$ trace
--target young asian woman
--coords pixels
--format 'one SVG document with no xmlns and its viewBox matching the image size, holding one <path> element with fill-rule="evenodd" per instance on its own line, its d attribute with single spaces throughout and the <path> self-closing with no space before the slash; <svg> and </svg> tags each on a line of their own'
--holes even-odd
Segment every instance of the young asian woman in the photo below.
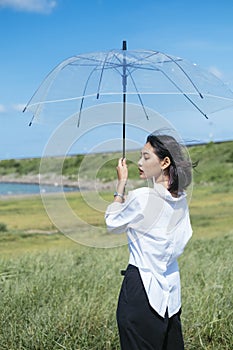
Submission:
<svg viewBox="0 0 233 350">
<path fill-rule="evenodd" d="M 126 232 L 128 240 L 129 254 L 129 263 L 124 275 L 118 302 L 117 313 L 117 319 L 121 348 L 123 350 L 183 350 L 184 346 L 180 316 L 181 312 L 181 290 L 179 269 L 177 259 L 182 253 L 192 234 L 186 193 L 185 191 L 192 181 L 192 163 L 186 156 L 183 148 L 173 136 L 152 134 L 147 137 L 146 143 L 141 151 L 141 156 L 138 163 L 139 177 L 144 180 L 151 181 L 154 187 L 142 187 L 131 191 L 125 197 L 125 188 L 128 178 L 127 159 L 119 159 L 117 170 L 117 190 L 115 194 L 113 203 L 108 206 L 105 216 L 107 228 L 110 232 L 117 233 Z"/>
</svg>

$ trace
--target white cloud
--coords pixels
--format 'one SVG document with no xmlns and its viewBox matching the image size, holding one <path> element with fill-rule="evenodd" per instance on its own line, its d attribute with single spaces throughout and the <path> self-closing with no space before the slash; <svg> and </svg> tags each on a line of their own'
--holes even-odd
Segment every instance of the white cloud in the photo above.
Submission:
<svg viewBox="0 0 233 350">
<path fill-rule="evenodd" d="M 19 11 L 32 12 L 48 14 L 49 13 L 55 8 L 57 4 L 57 0 L 0 0 L 0 8 L 3 7 L 8 8 Z"/>
<path fill-rule="evenodd" d="M 0 113 L 2 113 L 6 112 L 6 109 L 4 105 L 0 104 Z"/>
</svg>

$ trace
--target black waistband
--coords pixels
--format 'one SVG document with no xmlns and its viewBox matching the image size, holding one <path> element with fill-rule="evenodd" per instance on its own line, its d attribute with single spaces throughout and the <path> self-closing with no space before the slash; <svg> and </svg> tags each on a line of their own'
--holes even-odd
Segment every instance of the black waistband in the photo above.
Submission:
<svg viewBox="0 0 233 350">
<path fill-rule="evenodd" d="M 139 269 L 135 266 L 131 264 L 128 265 L 126 270 L 121 270 L 120 272 L 122 276 L 124 276 L 128 270 L 129 271 L 137 270 Z"/>
</svg>

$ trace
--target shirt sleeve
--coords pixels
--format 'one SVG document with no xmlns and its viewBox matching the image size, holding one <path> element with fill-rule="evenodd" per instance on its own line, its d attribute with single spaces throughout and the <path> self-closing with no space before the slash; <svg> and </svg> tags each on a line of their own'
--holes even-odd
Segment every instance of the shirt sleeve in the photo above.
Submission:
<svg viewBox="0 0 233 350">
<path fill-rule="evenodd" d="M 115 233 L 122 233 L 126 231 L 129 224 L 135 223 L 142 218 L 140 203 L 136 195 L 135 195 L 133 191 L 128 193 L 129 195 L 124 203 L 114 202 L 108 206 L 105 215 L 105 219 L 108 231 Z"/>
</svg>

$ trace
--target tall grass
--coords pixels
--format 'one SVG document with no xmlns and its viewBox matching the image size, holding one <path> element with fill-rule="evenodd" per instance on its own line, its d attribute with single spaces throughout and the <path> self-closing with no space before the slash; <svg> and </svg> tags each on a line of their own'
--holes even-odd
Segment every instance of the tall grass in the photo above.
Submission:
<svg viewBox="0 0 233 350">
<path fill-rule="evenodd" d="M 5 261 L 1 261 L 1 271 L 0 340 L 0 349 L 43 349 L 47 350 L 62 349 L 118 349 L 118 343 L 115 320 L 115 311 L 118 291 L 121 280 L 119 269 L 125 266 L 126 258 L 125 249 L 103 251 L 78 246 L 74 244 L 70 249 L 33 254 L 29 254 Z"/>
<path fill-rule="evenodd" d="M 115 316 L 115 312 L 120 285 L 122 280 L 119 271 L 127 265 L 128 254 L 126 246 L 108 249 L 97 249 L 85 247 L 71 242 L 63 246 L 56 243 L 60 240 L 65 242 L 66 238 L 44 236 L 44 247 L 40 251 L 30 252 L 13 256 L 8 255 L 0 259 L 0 350 L 27 350 L 31 349 L 50 350 L 66 349 L 73 350 L 119 350 L 119 343 Z M 231 288 L 233 281 L 231 269 L 232 261 L 232 234 L 213 239 L 195 239 L 189 243 L 184 254 L 180 260 L 183 306 L 182 319 L 186 350 L 202 349 L 209 350 L 230 350 L 233 342 L 232 315 L 232 292 Z"/>
<path fill-rule="evenodd" d="M 59 233 L 52 233 L 54 228 L 47 217 L 38 197 L 18 199 L 1 200 L 1 218 L 9 230 L 0 234 L 0 350 L 27 350 L 31 349 L 46 350 L 66 349 L 73 350 L 119 350 L 119 343 L 115 315 L 118 294 L 122 278 L 118 272 L 127 265 L 128 253 L 126 246 L 108 249 L 89 248 L 75 243 Z M 195 187 L 190 207 L 194 235 L 180 260 L 182 287 L 183 310 L 182 317 L 186 350 L 231 350 L 233 341 L 232 304 L 232 241 L 233 235 L 232 226 L 233 222 L 232 211 L 233 197 L 232 192 L 218 193 L 211 187 Z M 80 210 L 81 204 L 83 217 L 90 215 L 94 225 L 99 223 L 99 218 L 88 214 L 78 194 L 71 194 L 67 197 L 74 210 Z M 28 229 L 33 227 L 33 232 L 48 232 L 35 234 Z M 12 220 L 13 214 L 17 224 Z M 104 198 L 110 198 L 107 193 Z M 113 238 L 110 234 L 109 241 Z"/>
<path fill-rule="evenodd" d="M 183 288 L 183 311 L 182 315 L 186 347 L 187 350 L 194 350 L 198 349 L 213 350 L 232 349 L 233 339 L 233 295 L 232 290 L 233 276 L 231 267 L 232 261 L 232 252 L 233 234 L 208 240 L 206 239 L 193 240 L 190 244 L 187 250 L 180 260 L 180 265 Z"/>
</svg>

